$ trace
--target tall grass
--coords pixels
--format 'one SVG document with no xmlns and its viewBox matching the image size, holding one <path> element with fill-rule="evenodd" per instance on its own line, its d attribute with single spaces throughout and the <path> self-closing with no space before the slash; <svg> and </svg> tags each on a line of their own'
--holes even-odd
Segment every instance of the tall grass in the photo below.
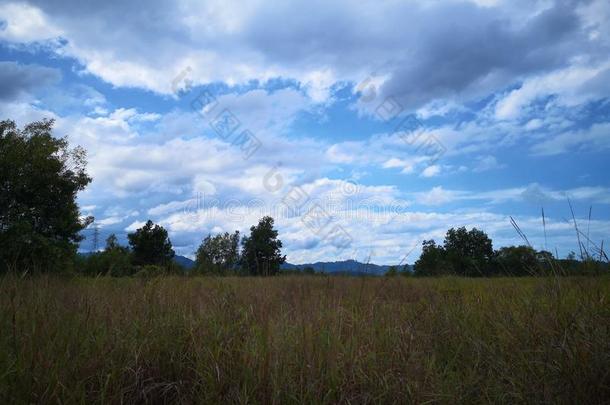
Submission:
<svg viewBox="0 0 610 405">
<path fill-rule="evenodd" d="M 0 277 L 0 402 L 5 403 L 309 403 L 605 403 L 610 397 L 610 278 L 582 278 L 442 279 L 306 277 L 254 278 L 186 278 L 174 277 L 145 279 L 81 278 L 65 279 L 50 277 L 25 278 Z"/>
</svg>

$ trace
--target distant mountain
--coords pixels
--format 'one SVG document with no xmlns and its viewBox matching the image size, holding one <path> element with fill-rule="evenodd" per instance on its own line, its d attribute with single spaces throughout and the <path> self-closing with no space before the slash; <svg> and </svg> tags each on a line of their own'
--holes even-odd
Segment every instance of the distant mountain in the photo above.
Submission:
<svg viewBox="0 0 610 405">
<path fill-rule="evenodd" d="M 282 269 L 291 270 L 302 270 L 307 267 L 312 267 L 317 272 L 349 274 L 357 274 L 382 275 L 386 273 L 391 266 L 389 265 L 379 265 L 371 263 L 363 263 L 353 260 L 344 260 L 346 261 L 326 262 L 320 262 L 301 264 L 297 265 L 286 263 L 282 265 Z M 407 267 L 411 270 L 411 265 Z M 402 266 L 398 270 L 402 270 Z"/>
<path fill-rule="evenodd" d="M 174 262 L 184 267 L 185 268 L 190 270 L 190 269 L 194 268 L 195 264 L 196 263 L 192 260 L 186 257 L 178 255 L 174 256 Z"/>
<path fill-rule="evenodd" d="M 367 264 L 352 260 L 346 260 L 344 261 L 306 263 L 297 265 L 289 263 L 285 263 L 280 267 L 284 270 L 302 270 L 307 267 L 311 267 L 317 272 L 323 272 L 331 274 L 358 275 L 384 275 L 391 266 L 389 265 L 379 265 L 371 263 Z M 189 270 L 193 269 L 196 266 L 194 261 L 184 256 L 176 255 L 173 260 L 178 264 Z M 86 257 L 92 254 L 92 252 L 80 252 L 79 255 Z M 410 264 L 406 266 L 411 272 L 413 268 Z M 404 266 L 400 266 L 399 271 L 402 271 Z"/>
</svg>

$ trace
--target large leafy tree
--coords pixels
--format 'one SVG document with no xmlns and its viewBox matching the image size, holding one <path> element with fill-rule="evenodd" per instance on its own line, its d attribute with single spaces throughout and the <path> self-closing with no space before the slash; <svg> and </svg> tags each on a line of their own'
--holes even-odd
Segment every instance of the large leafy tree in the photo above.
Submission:
<svg viewBox="0 0 610 405">
<path fill-rule="evenodd" d="M 415 264 L 415 275 L 430 275 L 453 274 L 464 276 L 478 276 L 491 275 L 494 253 L 491 239 L 483 231 L 473 228 L 469 231 L 464 227 L 456 229 L 452 228 L 447 231 L 443 246 L 439 246 L 432 240 L 423 241 L 422 255 Z"/>
<path fill-rule="evenodd" d="M 446 259 L 446 253 L 443 247 L 436 244 L 434 240 L 424 240 L 422 244 L 422 252 L 419 259 L 415 262 L 414 273 L 417 276 L 432 276 L 451 273 L 452 269 L 451 266 Z"/>
<path fill-rule="evenodd" d="M 234 268 L 237 264 L 239 260 L 239 246 L 240 236 L 239 231 L 235 231 L 232 235 L 227 232 L 213 236 L 209 235 L 205 238 L 199 247 L 196 254 L 196 266 L 198 270 L 204 273 L 223 273 Z"/>
<path fill-rule="evenodd" d="M 281 265 L 285 262 L 286 257 L 281 255 L 282 242 L 278 238 L 278 231 L 274 229 L 274 219 L 268 216 L 264 216 L 257 225 L 250 228 L 250 236 L 243 238 L 242 243 L 243 248 L 242 253 L 242 263 L 245 269 L 252 275 L 274 275 L 278 273 Z"/>
<path fill-rule="evenodd" d="M 66 138 L 57 138 L 52 135 L 53 120 L 46 120 L 30 123 L 20 130 L 12 120 L 0 121 L 0 271 L 51 271 L 65 269 L 71 265 L 79 242 L 82 238 L 79 233 L 83 229 L 91 222 L 92 218 L 81 220 L 76 199 L 77 193 L 85 188 L 91 180 L 86 171 L 85 151 L 81 148 L 70 149 Z"/>
<path fill-rule="evenodd" d="M 452 228 L 448 230 L 444 242 L 444 247 L 448 261 L 452 264 L 453 269 L 458 275 L 469 276 L 479 276 L 488 275 L 491 268 L 490 264 L 494 254 L 492 242 L 486 233 L 476 228 L 467 231 L 465 227 L 456 229 Z"/>
<path fill-rule="evenodd" d="M 502 274 L 508 275 L 521 276 L 533 275 L 538 273 L 544 263 L 540 263 L 538 257 L 538 252 L 531 247 L 521 245 L 523 246 L 513 246 L 503 247 L 495 252 L 494 263 L 496 267 L 496 271 Z"/>
<path fill-rule="evenodd" d="M 149 219 L 145 225 L 134 232 L 128 234 L 128 240 L 132 250 L 133 260 L 135 265 L 169 265 L 175 254 L 172 248 L 172 245 L 167 232 L 163 227 L 155 224 Z"/>
</svg>

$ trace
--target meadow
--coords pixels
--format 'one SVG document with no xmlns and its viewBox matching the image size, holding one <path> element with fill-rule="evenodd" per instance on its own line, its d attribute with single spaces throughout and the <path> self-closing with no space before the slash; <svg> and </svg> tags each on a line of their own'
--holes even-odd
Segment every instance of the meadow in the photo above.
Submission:
<svg viewBox="0 0 610 405">
<path fill-rule="evenodd" d="M 447 278 L 284 276 L 267 278 L 253 277 L 64 278 L 56 276 L 25 277 L 5 276 L 0 278 L 0 403 L 486 403 L 608 403 L 610 396 L 610 277 L 521 278 L 483 279 Z"/>
</svg>

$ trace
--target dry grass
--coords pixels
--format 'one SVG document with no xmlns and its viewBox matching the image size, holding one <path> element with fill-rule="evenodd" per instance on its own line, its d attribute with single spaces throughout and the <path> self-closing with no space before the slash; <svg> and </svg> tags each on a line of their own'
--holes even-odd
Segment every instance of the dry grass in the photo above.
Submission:
<svg viewBox="0 0 610 405">
<path fill-rule="evenodd" d="M 0 402 L 5 403 L 175 403 L 446 403 L 602 403 L 610 398 L 610 278 L 521 279 L 443 279 L 286 277 L 246 278 L 67 279 L 46 277 L 20 279 L 4 276 L 0 281 Z"/>
</svg>

